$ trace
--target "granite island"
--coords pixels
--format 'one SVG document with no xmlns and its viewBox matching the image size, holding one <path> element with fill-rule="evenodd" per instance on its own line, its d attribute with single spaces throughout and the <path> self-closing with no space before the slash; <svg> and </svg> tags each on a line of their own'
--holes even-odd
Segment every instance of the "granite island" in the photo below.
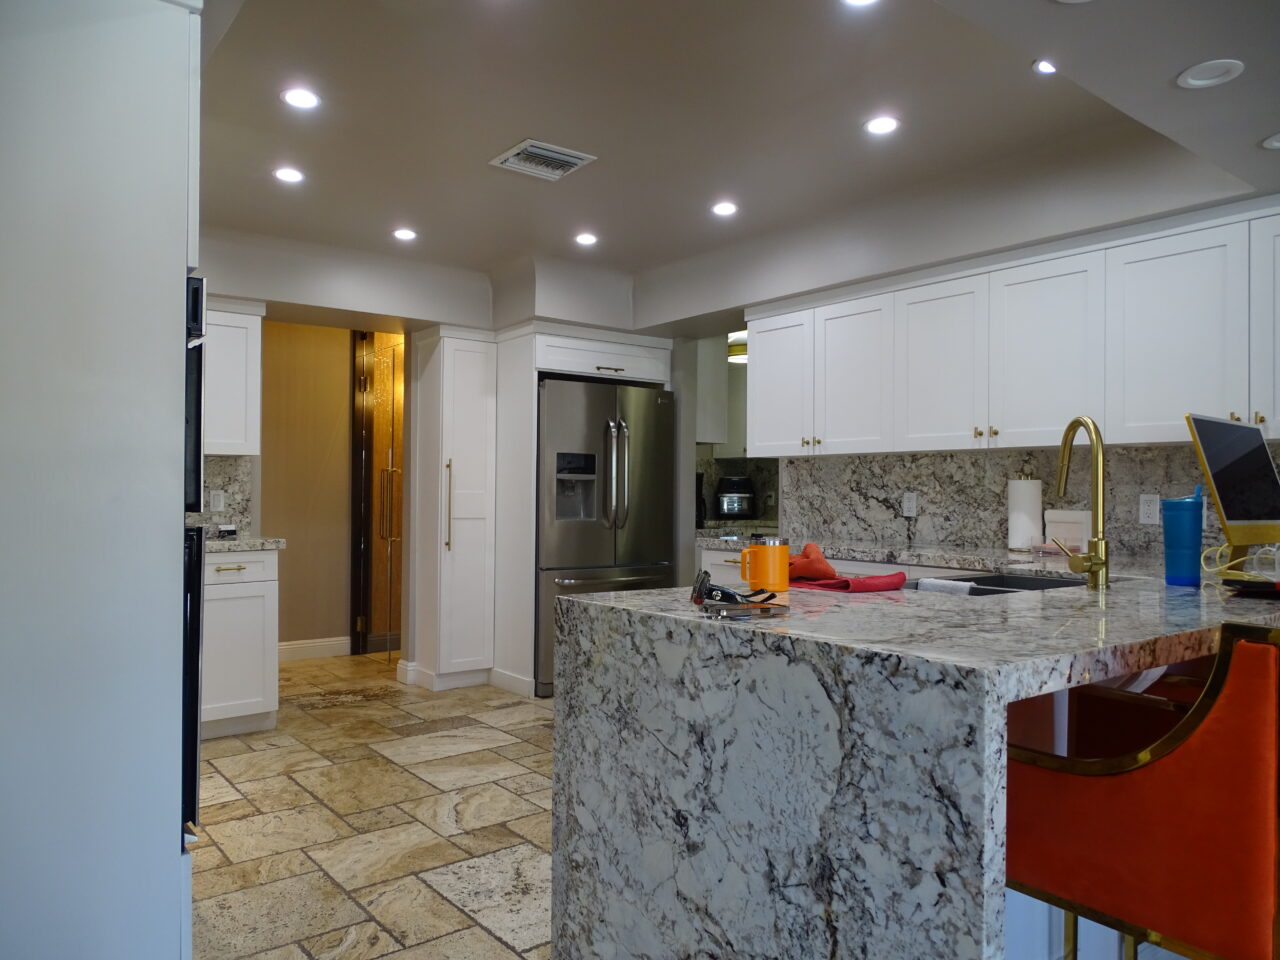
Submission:
<svg viewBox="0 0 1280 960">
<path fill-rule="evenodd" d="M 913 592 L 853 595 L 792 591 L 790 618 L 730 624 L 703 619 L 682 588 L 559 599 L 553 827 L 553 944 L 559 958 L 946 958 L 1003 959 L 1006 707 L 1012 701 L 1215 652 L 1221 622 L 1232 620 L 1280 626 L 1280 602 L 1235 598 L 1219 587 L 1167 588 L 1159 579 L 1133 578 L 1096 593 L 1079 586 L 985 598 Z"/>
</svg>

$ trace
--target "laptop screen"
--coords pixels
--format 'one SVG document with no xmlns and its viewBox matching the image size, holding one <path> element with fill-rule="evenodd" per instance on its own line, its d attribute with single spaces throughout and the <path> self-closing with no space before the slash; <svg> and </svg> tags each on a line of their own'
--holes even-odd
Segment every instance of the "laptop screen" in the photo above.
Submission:
<svg viewBox="0 0 1280 960">
<path fill-rule="evenodd" d="M 1188 419 L 1207 468 L 1212 486 L 1225 520 L 1229 524 L 1280 524 L 1280 480 L 1260 429 L 1251 425 L 1192 415 Z"/>
</svg>

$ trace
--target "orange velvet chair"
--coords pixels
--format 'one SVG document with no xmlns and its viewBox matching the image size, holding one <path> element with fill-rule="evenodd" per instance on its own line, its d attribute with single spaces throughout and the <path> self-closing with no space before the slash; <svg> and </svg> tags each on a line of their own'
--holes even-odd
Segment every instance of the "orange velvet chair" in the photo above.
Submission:
<svg viewBox="0 0 1280 960">
<path fill-rule="evenodd" d="M 1011 888 L 1068 910 L 1067 958 L 1073 960 L 1075 914 L 1124 932 L 1127 956 L 1135 957 L 1137 944 L 1145 941 L 1198 960 L 1276 960 L 1280 957 L 1277 906 L 1277 841 L 1280 705 L 1280 631 L 1228 623 L 1222 627 L 1219 651 L 1200 695 L 1152 744 L 1115 756 L 1063 757 L 1011 745 L 1008 778 L 1007 879 Z"/>
</svg>

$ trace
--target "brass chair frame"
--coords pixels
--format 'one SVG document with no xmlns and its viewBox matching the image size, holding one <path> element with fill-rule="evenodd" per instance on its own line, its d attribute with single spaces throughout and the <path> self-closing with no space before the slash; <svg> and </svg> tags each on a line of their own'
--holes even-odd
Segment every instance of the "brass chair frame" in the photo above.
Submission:
<svg viewBox="0 0 1280 960">
<path fill-rule="evenodd" d="M 1166 734 L 1148 747 L 1115 757 L 1095 758 L 1077 758 L 1061 756 L 1010 744 L 1008 760 L 1033 764 L 1050 770 L 1084 776 L 1108 776 L 1139 769 L 1171 753 L 1184 743 L 1212 711 L 1225 686 L 1236 645 L 1241 642 L 1269 643 L 1280 648 L 1280 630 L 1250 624 L 1226 622 L 1218 630 L 1218 649 L 1213 666 L 1202 693 L 1185 716 Z M 1064 926 L 1064 960 L 1077 960 L 1078 917 L 1083 917 L 1124 935 L 1124 960 L 1136 960 L 1139 943 L 1149 943 L 1192 960 L 1232 960 L 1171 938 L 1157 931 L 1142 927 L 1021 883 L 1006 881 L 1009 888 L 1063 910 L 1067 916 Z M 1273 920 L 1273 960 L 1280 960 L 1280 897 L 1276 897 L 1278 908 Z M 1274 877 L 1280 891 L 1280 858 L 1278 854 Z M 1280 824 L 1279 808 L 1275 813 Z"/>
</svg>

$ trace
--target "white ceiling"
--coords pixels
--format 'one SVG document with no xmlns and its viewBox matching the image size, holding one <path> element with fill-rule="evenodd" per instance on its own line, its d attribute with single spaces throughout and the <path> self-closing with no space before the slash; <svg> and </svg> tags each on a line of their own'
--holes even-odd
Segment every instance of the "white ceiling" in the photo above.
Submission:
<svg viewBox="0 0 1280 960">
<path fill-rule="evenodd" d="M 488 270 L 524 255 L 555 255 L 635 272 L 807 222 L 1025 154 L 1042 156 L 1056 145 L 1101 139 L 1137 123 L 1063 77 L 1033 75 L 1028 53 L 930 0 L 884 0 L 863 9 L 828 0 L 246 0 L 204 72 L 202 218 L 208 225 Z M 556 184 L 489 167 L 490 158 L 527 136 L 595 154 L 600 159 Z M 297 82 L 313 86 L 324 104 L 311 114 L 293 111 L 279 101 L 280 90 Z M 863 133 L 861 122 L 882 111 L 902 117 L 901 131 L 881 140 Z M 305 170 L 307 182 L 290 188 L 275 181 L 270 171 L 283 163 Z M 733 197 L 743 208 L 731 221 L 712 217 L 707 207 L 721 197 Z M 408 246 L 389 237 L 393 226 L 416 227 L 420 238 Z M 578 249 L 571 237 L 584 228 L 600 234 L 596 248 Z M 1057 6 L 1046 0 L 1016 0 L 1025 6 Z M 1106 0 L 1114 6 L 1166 0 Z"/>
</svg>

